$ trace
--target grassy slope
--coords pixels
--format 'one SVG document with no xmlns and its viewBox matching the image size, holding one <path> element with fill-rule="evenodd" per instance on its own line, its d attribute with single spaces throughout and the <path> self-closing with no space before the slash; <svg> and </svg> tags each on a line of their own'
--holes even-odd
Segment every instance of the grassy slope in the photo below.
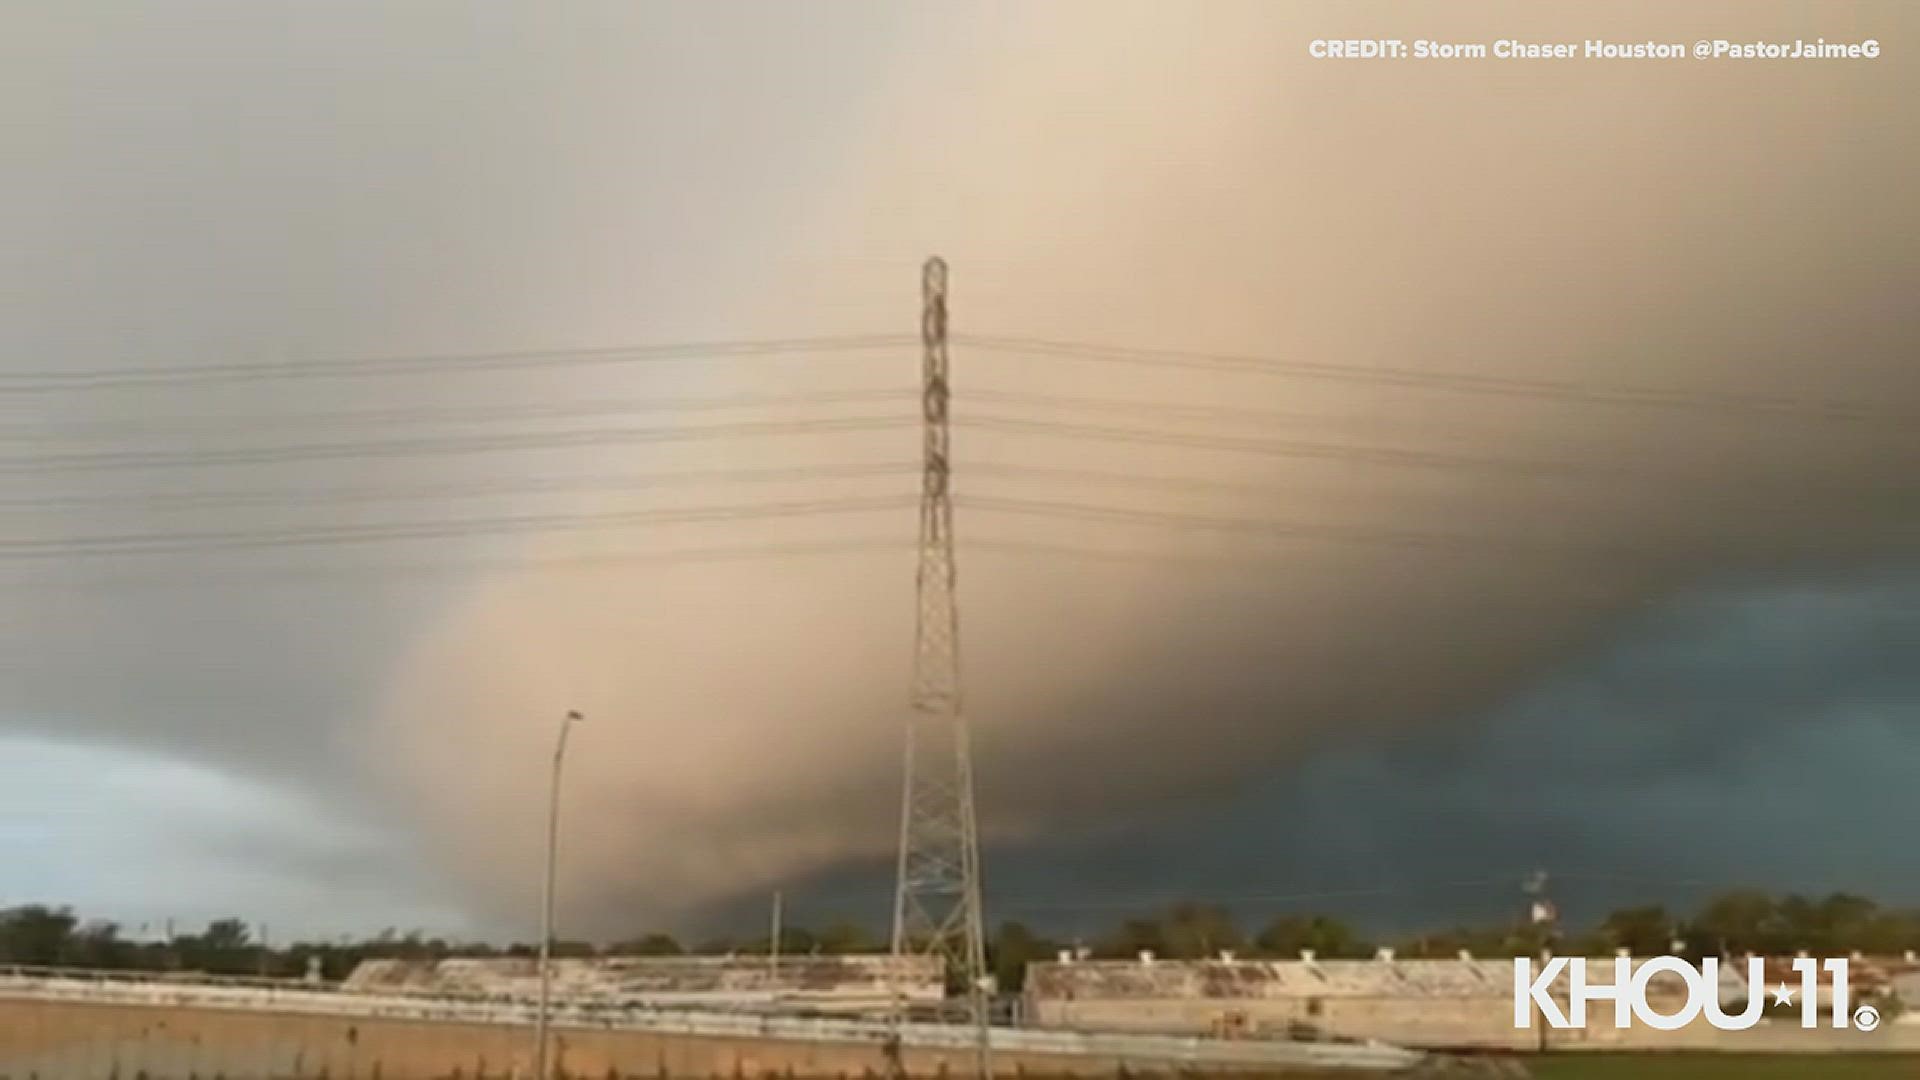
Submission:
<svg viewBox="0 0 1920 1080">
<path fill-rule="evenodd" d="M 1609 1055 L 1595 1056 L 1565 1054 L 1529 1059 L 1527 1063 L 1536 1080 L 1920 1080 L 1920 1057 L 1904 1055 L 1730 1055 L 1712 1054 Z"/>
</svg>

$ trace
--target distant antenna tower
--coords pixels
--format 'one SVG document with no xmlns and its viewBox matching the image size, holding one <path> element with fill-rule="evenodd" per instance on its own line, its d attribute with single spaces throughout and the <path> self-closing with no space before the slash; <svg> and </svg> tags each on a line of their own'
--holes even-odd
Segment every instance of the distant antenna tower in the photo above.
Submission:
<svg viewBox="0 0 1920 1080">
<path fill-rule="evenodd" d="M 968 1019 L 977 1027 L 980 1074 L 991 1075 L 988 1054 L 989 987 L 986 970 L 978 843 L 968 727 L 962 709 L 959 673 L 953 514 L 950 492 L 947 265 L 935 256 L 924 263 L 922 281 L 924 461 L 917 588 L 918 618 L 911 696 L 913 712 L 907 724 L 900 840 L 892 941 L 893 957 L 934 956 L 963 983 Z"/>
</svg>

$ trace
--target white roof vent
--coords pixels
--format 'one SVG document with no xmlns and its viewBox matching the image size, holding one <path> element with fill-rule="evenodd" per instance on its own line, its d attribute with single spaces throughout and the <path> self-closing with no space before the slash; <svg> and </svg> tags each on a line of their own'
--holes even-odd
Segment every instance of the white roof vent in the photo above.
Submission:
<svg viewBox="0 0 1920 1080">
<path fill-rule="evenodd" d="M 1458 950 L 1457 957 L 1460 961 L 1472 961 L 1474 958 L 1472 952 L 1468 949 L 1463 948 Z"/>
<path fill-rule="evenodd" d="M 1376 954 L 1376 959 L 1382 962 L 1391 962 L 1394 958 L 1395 954 L 1393 948 L 1381 947 Z"/>
<path fill-rule="evenodd" d="M 1904 952 L 1903 956 L 1905 963 L 1913 963 L 1920 962 L 1920 953 L 1910 949 Z"/>
<path fill-rule="evenodd" d="M 1219 951 L 1219 958 L 1222 962 L 1230 964 L 1234 962 L 1236 958 L 1235 952 L 1230 949 L 1223 949 Z"/>
<path fill-rule="evenodd" d="M 1152 950 L 1148 949 L 1143 949 L 1138 952 L 1139 962 L 1144 965 L 1151 964 L 1155 961 L 1155 956 Z"/>
<path fill-rule="evenodd" d="M 1300 960 L 1304 962 L 1311 963 L 1315 960 L 1316 954 L 1314 949 L 1300 949 L 1299 954 Z"/>
<path fill-rule="evenodd" d="M 1057 961 L 1062 964 L 1068 964 L 1074 962 L 1075 957 L 1072 950 L 1066 949 L 1061 949 L 1057 951 Z"/>
</svg>

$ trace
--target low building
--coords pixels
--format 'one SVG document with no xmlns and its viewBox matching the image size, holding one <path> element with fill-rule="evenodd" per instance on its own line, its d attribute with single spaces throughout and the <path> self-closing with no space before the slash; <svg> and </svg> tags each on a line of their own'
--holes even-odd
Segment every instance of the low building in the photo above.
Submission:
<svg viewBox="0 0 1920 1080">
<path fill-rule="evenodd" d="M 1669 1044 L 1709 1048 L 1715 1034 L 1703 1020 L 1672 1036 L 1641 1025 L 1623 1032 L 1606 1021 L 1575 1030 L 1549 1030 L 1537 1019 L 1530 1028 L 1515 1027 L 1515 965 L 1512 959 L 1399 960 L 1386 950 L 1373 960 L 1254 960 L 1164 961 L 1147 954 L 1132 962 L 1071 959 L 1029 965 L 1022 1007 L 1025 1023 L 1039 1028 L 1254 1038 L 1314 1037 L 1377 1040 L 1427 1049 L 1623 1048 Z M 1920 1005 L 1920 967 L 1911 959 L 1854 958 L 1849 966 L 1850 1001 L 1856 1005 L 1872 1001 L 1891 1015 L 1909 1012 Z M 1742 1012 L 1749 994 L 1744 958 L 1721 963 L 1717 998 L 1730 1012 Z M 1660 973 L 1647 984 L 1648 1005 L 1668 1016 L 1684 1008 L 1687 986 L 1671 973 Z M 1802 987 L 1792 958 L 1769 958 L 1764 967 L 1767 986 Z M 1590 979 L 1611 985 L 1613 956 L 1587 960 Z M 1569 982 L 1564 970 L 1545 991 L 1565 1012 Z M 1824 1010 L 1832 1001 L 1831 977 L 1823 973 L 1816 981 L 1815 1002 Z M 1785 1046 L 1798 1028 L 1797 1013 L 1774 1027 Z M 1743 1041 L 1757 1046 L 1760 1037 L 1749 1035 Z"/>
<path fill-rule="evenodd" d="M 1396 961 L 1388 955 L 1376 960 L 1326 960 L 1102 961 L 1070 960 L 1032 964 L 1027 973 L 1022 1013 L 1027 1024 L 1042 1028 L 1266 1038 L 1309 1036 L 1374 1039 L 1406 1045 L 1530 1049 L 1531 1036 L 1513 1027 L 1513 965 L 1511 960 Z"/>
</svg>

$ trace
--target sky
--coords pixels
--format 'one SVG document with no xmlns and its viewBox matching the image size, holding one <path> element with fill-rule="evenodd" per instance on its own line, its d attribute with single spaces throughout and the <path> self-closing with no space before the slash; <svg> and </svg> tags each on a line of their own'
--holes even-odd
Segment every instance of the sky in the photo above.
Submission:
<svg viewBox="0 0 1920 1080">
<path fill-rule="evenodd" d="M 10 151 L 0 196 L 0 656 L 0 902 L 62 902 L 133 925 L 241 914 L 290 936 L 414 927 L 472 937 L 534 934 L 548 753 L 561 715 L 580 709 L 563 797 L 562 925 L 596 937 L 730 925 L 779 888 L 804 916 L 884 918 L 911 647 L 920 261 L 939 252 L 952 267 L 961 637 L 978 768 L 989 912 L 1073 929 L 1176 896 L 1238 897 L 1247 913 L 1329 906 L 1406 928 L 1510 913 L 1526 872 L 1547 867 L 1571 914 L 1749 884 L 1920 901 L 1920 879 L 1898 857 L 1920 804 L 1904 774 L 1920 692 L 1920 396 L 1913 40 L 1920 18 L 1899 3 L 1626 5 L 678 4 L 270 6 L 195 2 L 148 10 L 92 4 L 0 7 L 0 114 Z M 1881 40 L 1873 62 L 1336 62 L 1307 55 L 1315 37 Z M 856 337 L 777 355 L 632 347 Z M 342 373 L 328 362 L 425 357 L 409 371 Z M 1045 341 L 1149 351 L 1094 358 Z M 416 539 L 342 540 L 405 524 Z"/>
</svg>

